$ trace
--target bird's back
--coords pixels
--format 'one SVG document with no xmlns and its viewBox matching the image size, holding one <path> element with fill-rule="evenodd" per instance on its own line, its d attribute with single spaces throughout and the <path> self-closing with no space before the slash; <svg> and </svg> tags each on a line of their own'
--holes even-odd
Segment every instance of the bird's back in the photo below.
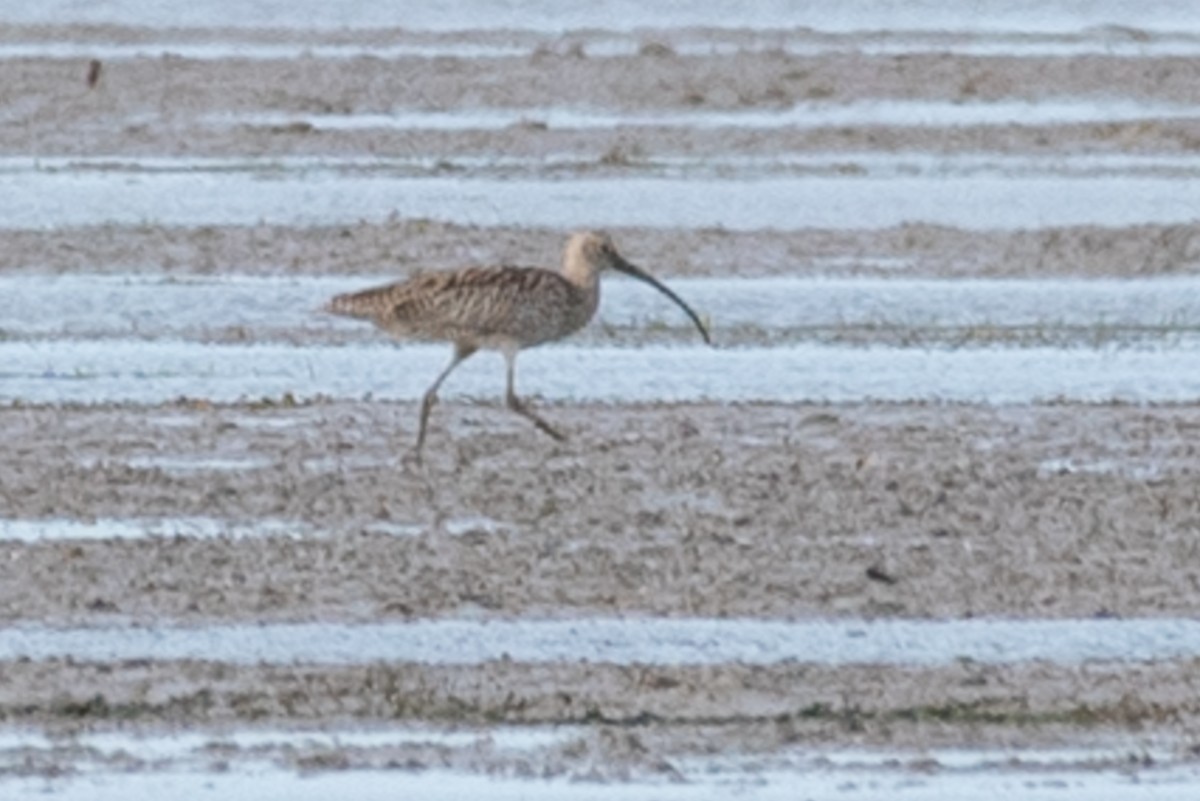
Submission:
<svg viewBox="0 0 1200 801">
<path fill-rule="evenodd" d="M 460 342 L 478 347 L 531 346 L 566 336 L 585 325 L 596 308 L 596 294 L 577 287 L 557 273 L 538 268 L 504 266 L 500 267 L 476 267 L 450 271 L 422 273 L 408 280 L 335 297 L 326 308 L 332 313 L 368 320 L 395 335 L 406 338 Z"/>
</svg>

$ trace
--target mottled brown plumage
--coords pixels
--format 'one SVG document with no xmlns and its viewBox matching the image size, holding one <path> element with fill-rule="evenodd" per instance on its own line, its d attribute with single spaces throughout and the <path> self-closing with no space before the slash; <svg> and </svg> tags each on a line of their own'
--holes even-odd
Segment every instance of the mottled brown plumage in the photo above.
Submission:
<svg viewBox="0 0 1200 801">
<path fill-rule="evenodd" d="M 501 350 L 511 343 L 524 348 L 561 338 L 586 324 L 594 312 L 599 293 L 574 285 L 560 274 L 537 268 L 497 266 L 418 274 L 412 279 L 334 298 L 328 309 L 334 313 L 369 320 L 395 336 L 410 340 L 447 341 Z"/>
<path fill-rule="evenodd" d="M 565 437 L 526 406 L 514 395 L 514 358 L 521 349 L 560 339 L 587 325 L 599 303 L 599 272 L 610 267 L 651 284 L 678 304 L 695 323 L 707 343 L 710 336 L 697 315 L 677 295 L 647 274 L 622 258 L 606 233 L 583 232 L 573 235 L 567 243 L 561 272 L 513 266 L 473 267 L 458 270 L 420 274 L 408 280 L 335 297 L 325 309 L 333 313 L 371 321 L 388 332 L 405 339 L 452 342 L 456 348 L 453 359 L 428 390 L 423 399 L 416 450 L 419 455 L 424 443 L 428 417 L 440 385 L 459 363 L 481 348 L 502 351 L 507 363 L 507 405 L 549 435 L 562 441 Z"/>
</svg>

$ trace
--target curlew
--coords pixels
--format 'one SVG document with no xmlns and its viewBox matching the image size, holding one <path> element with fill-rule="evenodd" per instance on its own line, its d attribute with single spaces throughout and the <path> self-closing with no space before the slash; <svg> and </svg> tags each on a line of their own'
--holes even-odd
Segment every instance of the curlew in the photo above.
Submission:
<svg viewBox="0 0 1200 801">
<path fill-rule="evenodd" d="M 325 308 L 331 313 L 368 320 L 390 333 L 404 339 L 451 342 L 454 347 L 452 359 L 423 396 L 415 453 L 419 459 L 425 440 L 429 415 L 441 384 L 459 364 L 480 349 L 500 350 L 506 361 L 506 401 L 508 408 L 531 421 L 537 428 L 559 441 L 566 437 L 517 397 L 514 385 L 515 359 L 520 350 L 564 338 L 582 328 L 592 319 L 599 302 L 599 274 L 606 269 L 617 270 L 649 284 L 674 301 L 695 323 L 706 343 L 710 343 L 708 330 L 694 311 L 674 292 L 620 255 L 608 234 L 588 231 L 572 234 L 566 246 L 560 272 L 534 267 L 484 266 L 418 274 L 409 280 L 337 296 Z"/>
</svg>

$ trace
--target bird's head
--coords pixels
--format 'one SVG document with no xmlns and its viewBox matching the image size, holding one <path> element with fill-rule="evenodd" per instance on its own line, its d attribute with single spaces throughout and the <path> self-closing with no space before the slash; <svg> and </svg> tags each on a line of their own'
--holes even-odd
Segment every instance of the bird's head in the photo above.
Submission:
<svg viewBox="0 0 1200 801">
<path fill-rule="evenodd" d="M 564 272 L 569 279 L 581 284 L 590 285 L 596 281 L 600 272 L 606 269 L 616 270 L 649 284 L 675 302 L 689 317 L 699 330 L 705 342 L 711 344 L 708 330 L 695 312 L 675 293 L 643 270 L 622 257 L 608 234 L 600 231 L 582 231 L 572 235 L 567 243 L 564 260 Z"/>
<path fill-rule="evenodd" d="M 565 265 L 574 272 L 592 278 L 605 269 L 613 269 L 624 271 L 623 267 L 631 267 L 619 254 L 611 238 L 607 233 L 598 231 L 583 231 L 572 234 L 566 246 Z"/>
</svg>

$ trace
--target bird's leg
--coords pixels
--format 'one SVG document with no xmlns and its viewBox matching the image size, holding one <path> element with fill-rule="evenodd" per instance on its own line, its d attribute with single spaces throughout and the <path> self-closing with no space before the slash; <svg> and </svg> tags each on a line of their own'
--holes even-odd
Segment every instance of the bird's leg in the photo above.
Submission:
<svg viewBox="0 0 1200 801">
<path fill-rule="evenodd" d="M 437 392 L 441 385 L 451 372 L 463 361 L 476 351 L 475 347 L 456 342 L 453 358 L 450 363 L 436 379 L 424 395 L 422 400 L 419 429 L 415 452 L 416 456 L 419 462 L 426 435 L 428 417 L 437 400 Z"/>
<path fill-rule="evenodd" d="M 509 409 L 523 416 L 532 422 L 542 431 L 558 441 L 566 441 L 566 436 L 557 430 L 530 409 L 516 396 L 514 386 L 515 362 L 517 351 L 506 349 L 504 352 L 507 368 L 506 395 L 506 402 Z"/>
</svg>

